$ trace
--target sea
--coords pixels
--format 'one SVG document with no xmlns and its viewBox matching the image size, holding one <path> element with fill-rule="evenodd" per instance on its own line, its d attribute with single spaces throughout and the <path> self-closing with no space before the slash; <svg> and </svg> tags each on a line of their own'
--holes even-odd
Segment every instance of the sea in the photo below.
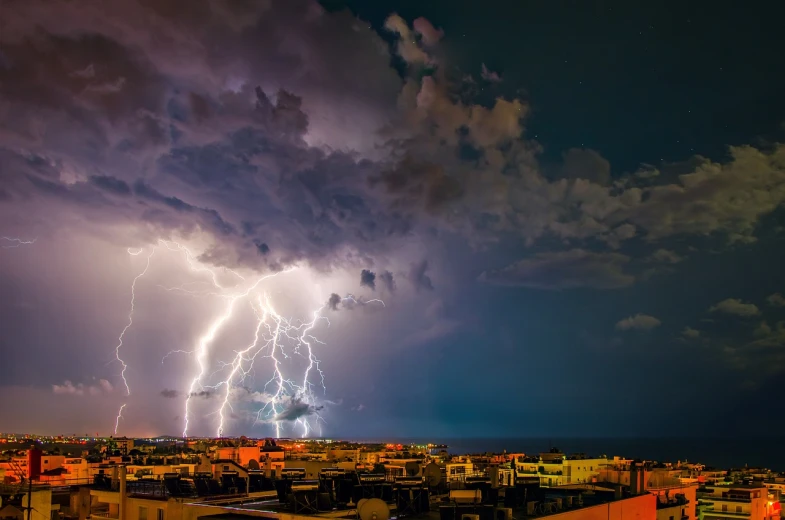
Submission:
<svg viewBox="0 0 785 520">
<path fill-rule="evenodd" d="M 384 440 L 388 442 L 424 444 L 430 443 L 447 445 L 449 454 L 465 454 L 500 453 L 504 451 L 511 453 L 533 453 L 545 452 L 554 447 L 567 454 L 580 453 L 597 456 L 606 455 L 610 458 L 617 456 L 625 458 L 669 462 L 694 462 L 721 469 L 747 467 L 761 467 L 785 473 L 785 436 L 779 437 L 733 438 L 459 438 L 447 439 L 403 438 Z"/>
</svg>

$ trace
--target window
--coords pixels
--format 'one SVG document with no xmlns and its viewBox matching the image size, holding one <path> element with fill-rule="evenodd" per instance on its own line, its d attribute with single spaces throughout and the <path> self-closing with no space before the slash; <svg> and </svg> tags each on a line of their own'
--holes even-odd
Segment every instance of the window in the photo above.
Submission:
<svg viewBox="0 0 785 520">
<path fill-rule="evenodd" d="M 139 520 L 147 520 L 147 507 L 145 506 L 139 506 Z"/>
<path fill-rule="evenodd" d="M 728 505 L 726 504 L 722 504 L 722 508 L 720 509 L 724 512 L 727 512 L 728 510 Z"/>
<path fill-rule="evenodd" d="M 741 513 L 742 511 L 742 506 L 738 505 L 736 507 L 736 511 L 737 513 Z"/>
<path fill-rule="evenodd" d="M 165 520 L 165 518 L 164 509 L 159 508 L 158 510 L 157 508 L 157 520 Z"/>
<path fill-rule="evenodd" d="M 669 520 L 674 520 L 674 516 L 672 514 L 669 518 Z"/>
</svg>

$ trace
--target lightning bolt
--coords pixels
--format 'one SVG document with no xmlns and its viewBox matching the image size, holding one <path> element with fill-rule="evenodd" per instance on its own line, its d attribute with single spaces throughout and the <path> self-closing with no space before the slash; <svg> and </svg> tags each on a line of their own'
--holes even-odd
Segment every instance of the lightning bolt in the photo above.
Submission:
<svg viewBox="0 0 785 520">
<path fill-rule="evenodd" d="M 133 318 L 135 307 L 135 288 L 137 281 L 145 275 L 149 269 L 152 257 L 155 252 L 155 248 L 152 248 L 147 258 L 144 269 L 133 279 L 131 286 L 131 293 L 130 308 L 128 316 L 128 322 L 121 332 L 118 338 L 118 342 L 115 348 L 115 355 L 116 359 L 122 366 L 121 375 L 126 391 L 126 396 L 130 396 L 131 393 L 126 374 L 128 366 L 120 356 L 120 350 L 123 345 L 124 336 L 128 330 L 133 324 Z M 122 417 L 122 413 L 127 403 L 123 403 L 118 412 L 115 428 L 116 435 L 120 420 Z M 129 248 L 128 253 L 133 256 L 137 256 L 142 253 L 142 249 L 137 250 L 133 250 Z"/>
<path fill-rule="evenodd" d="M 209 351 L 209 347 L 217 334 L 228 320 L 232 317 L 236 303 L 240 300 L 250 295 L 263 282 L 280 274 L 290 272 L 296 269 L 296 267 L 292 267 L 285 270 L 259 277 L 253 284 L 244 291 L 235 294 L 229 297 L 227 305 L 224 312 L 208 326 L 207 331 L 200 337 L 194 350 L 198 367 L 198 373 L 191 381 L 185 403 L 183 438 L 187 437 L 189 422 L 189 404 L 194 393 L 199 389 L 204 389 L 201 382 L 207 370 L 206 362 Z M 214 274 L 212 273 L 215 284 L 219 286 Z M 204 268 L 208 270 L 212 272 L 209 268 Z"/>
<path fill-rule="evenodd" d="M 126 407 L 126 403 L 122 404 L 118 412 L 115 423 L 114 434 L 117 435 L 119 427 L 119 423 L 122 418 L 122 413 L 125 407 Z"/>
<path fill-rule="evenodd" d="M 128 396 L 131 392 L 126 376 L 127 365 L 120 356 L 124 336 L 133 324 L 136 282 L 148 272 L 156 248 L 182 254 L 190 271 L 196 275 L 206 275 L 208 280 L 183 283 L 178 287 L 160 287 L 172 293 L 195 297 L 217 297 L 224 302 L 220 313 L 209 322 L 195 341 L 191 350 L 173 349 L 162 358 L 163 364 L 170 355 L 180 353 L 193 356 L 193 372 L 188 379 L 188 389 L 184 404 L 183 437 L 187 438 L 193 417 L 193 398 L 205 392 L 222 396 L 217 407 L 211 415 L 217 416 L 217 436 L 222 437 L 226 431 L 228 410 L 234 411 L 233 400 L 243 395 L 234 392 L 242 388 L 250 394 L 252 401 L 261 403 L 254 413 L 257 423 L 273 424 L 277 438 L 281 436 L 285 422 L 293 422 L 305 437 L 323 422 L 315 389 L 321 386 L 321 393 L 326 394 L 325 376 L 315 352 L 315 345 L 325 345 L 315 336 L 317 326 L 323 321 L 330 327 L 329 319 L 322 314 L 328 306 L 324 301 L 309 314 L 310 321 L 301 321 L 283 316 L 276 309 L 269 293 L 263 290 L 264 283 L 274 277 L 297 270 L 297 266 L 248 279 L 236 271 L 225 268 L 213 268 L 204 264 L 187 248 L 172 240 L 160 240 L 151 248 L 143 271 L 135 277 L 131 286 L 131 306 L 127 324 L 119 336 L 115 354 L 122 367 L 121 375 Z M 248 301 L 256 319 L 252 338 L 242 347 L 235 350 L 230 362 L 218 361 L 214 366 L 210 361 L 211 351 L 220 334 L 234 320 L 242 301 Z M 258 359 L 269 359 L 271 373 L 259 392 L 252 391 L 246 381 L 257 373 Z M 386 306 L 381 299 L 365 300 L 349 294 L 341 300 L 348 306 L 362 306 L 374 303 Z M 125 402 L 119 409 L 115 424 L 116 434 L 125 406 Z M 128 249 L 128 255 L 140 256 L 145 249 Z M 221 275 L 222 271 L 232 276 L 233 282 Z M 294 377 L 291 366 L 301 375 Z"/>
<path fill-rule="evenodd" d="M 31 245 L 35 243 L 37 239 L 23 239 L 12 237 L 2 236 L 0 239 L 0 247 L 4 249 L 17 248 L 23 245 Z"/>
<path fill-rule="evenodd" d="M 258 319 L 252 343 L 245 349 L 237 352 L 234 360 L 232 364 L 232 369 L 225 382 L 219 383 L 225 386 L 224 398 L 218 411 L 220 421 L 217 432 L 219 438 L 223 436 L 225 419 L 224 412 L 226 407 L 231 408 L 230 399 L 232 381 L 239 375 L 239 380 L 243 381 L 250 371 L 243 368 L 243 361 L 252 361 L 260 350 L 256 349 L 260 339 L 260 334 L 266 318 L 266 311 L 261 315 L 257 312 L 256 314 Z M 251 352 L 255 350 L 257 351 L 252 356 Z"/>
</svg>

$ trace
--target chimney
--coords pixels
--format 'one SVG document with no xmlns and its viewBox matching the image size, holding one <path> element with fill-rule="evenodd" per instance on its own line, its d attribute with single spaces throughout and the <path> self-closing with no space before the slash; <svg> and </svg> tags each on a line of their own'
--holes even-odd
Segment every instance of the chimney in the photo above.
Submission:
<svg viewBox="0 0 785 520">
<path fill-rule="evenodd" d="M 632 461 L 630 467 L 630 491 L 631 495 L 635 496 L 640 494 L 644 491 L 641 485 L 643 479 L 641 477 L 644 472 L 642 468 L 637 461 Z"/>
</svg>

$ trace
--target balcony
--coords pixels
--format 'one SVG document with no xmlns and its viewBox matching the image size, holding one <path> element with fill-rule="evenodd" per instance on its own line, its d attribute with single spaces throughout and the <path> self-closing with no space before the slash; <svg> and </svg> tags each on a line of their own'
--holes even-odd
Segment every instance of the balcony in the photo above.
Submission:
<svg viewBox="0 0 785 520">
<path fill-rule="evenodd" d="M 723 502 L 746 503 L 751 503 L 751 499 L 746 497 L 740 496 L 722 496 L 706 495 L 698 499 L 706 502 Z"/>
<path fill-rule="evenodd" d="M 717 510 L 712 508 L 708 508 L 703 511 L 705 517 L 707 516 L 711 518 L 717 517 L 718 518 L 749 518 L 752 514 L 749 512 L 745 512 L 727 511 Z"/>
<path fill-rule="evenodd" d="M 721 518 L 750 518 L 752 514 L 741 512 L 742 513 L 727 511 L 704 511 L 704 518 L 708 519 Z"/>
<path fill-rule="evenodd" d="M 89 516 L 88 514 L 88 519 L 94 518 L 104 520 L 104 519 L 113 520 L 119 520 L 117 516 L 113 516 L 107 511 L 100 511 L 98 512 L 91 512 Z"/>
</svg>

